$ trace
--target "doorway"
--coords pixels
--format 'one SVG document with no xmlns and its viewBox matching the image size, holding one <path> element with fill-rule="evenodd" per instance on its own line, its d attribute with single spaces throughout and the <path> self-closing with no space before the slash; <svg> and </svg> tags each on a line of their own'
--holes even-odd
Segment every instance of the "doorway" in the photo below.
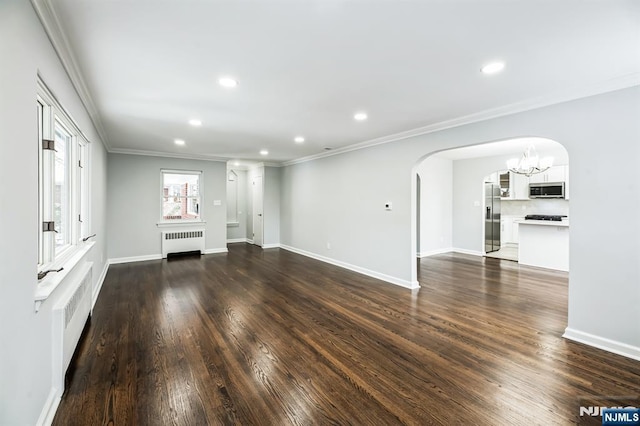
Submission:
<svg viewBox="0 0 640 426">
<path fill-rule="evenodd" d="M 252 183 L 252 193 L 253 215 L 253 243 L 259 246 L 263 246 L 263 176 L 254 176 Z"/>
</svg>

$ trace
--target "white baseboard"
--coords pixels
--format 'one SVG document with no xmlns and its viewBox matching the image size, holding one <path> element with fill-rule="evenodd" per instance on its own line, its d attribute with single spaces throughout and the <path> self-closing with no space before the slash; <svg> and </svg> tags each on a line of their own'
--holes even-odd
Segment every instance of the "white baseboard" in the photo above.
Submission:
<svg viewBox="0 0 640 426">
<path fill-rule="evenodd" d="M 278 248 L 282 246 L 279 244 L 263 244 L 262 247 L 263 249 Z"/>
<path fill-rule="evenodd" d="M 93 292 L 92 297 L 92 299 L 91 310 L 92 312 L 96 302 L 107 274 L 109 266 L 109 262 L 108 260 L 105 264 L 103 269 L 100 274 L 96 283 L 96 287 Z"/>
<path fill-rule="evenodd" d="M 246 238 L 236 238 L 234 239 L 227 239 L 226 243 L 241 243 L 248 242 L 250 241 Z"/>
<path fill-rule="evenodd" d="M 441 254 L 448 253 L 453 251 L 455 250 L 451 247 L 447 248 L 444 248 L 432 250 L 424 252 L 421 252 L 417 253 L 417 257 L 421 258 Z"/>
<path fill-rule="evenodd" d="M 48 426 L 52 424 L 55 415 L 58 407 L 61 400 L 61 396 L 57 395 L 58 393 L 56 389 L 52 387 L 45 403 L 42 409 L 39 417 L 36 423 L 37 426 Z"/>
<path fill-rule="evenodd" d="M 384 281 L 400 286 L 411 289 L 415 289 L 421 287 L 417 281 L 412 282 L 357 266 L 310 252 L 282 244 L 279 244 L 281 248 L 292 252 L 318 260 L 356 272 Z"/>
<path fill-rule="evenodd" d="M 154 255 L 134 256 L 130 257 L 114 258 L 108 260 L 108 264 L 115 264 L 135 262 L 144 261 L 154 260 L 158 260 L 162 259 L 162 254 L 156 254 Z"/>
<path fill-rule="evenodd" d="M 563 336 L 564 338 L 578 342 L 620 355 L 640 361 L 640 347 L 634 346 L 624 343 L 612 340 L 577 330 L 567 327 Z"/>
<path fill-rule="evenodd" d="M 250 244 L 254 244 L 254 240 L 250 239 L 247 238 L 246 242 Z"/>
<path fill-rule="evenodd" d="M 479 256 L 484 256 L 484 253 L 479 251 L 465 249 L 457 248 L 452 248 L 452 251 L 456 253 L 466 254 L 470 255 Z"/>
<path fill-rule="evenodd" d="M 224 253 L 228 253 L 228 249 L 225 247 L 223 248 L 218 248 L 208 249 L 204 250 L 203 254 L 207 254 Z"/>
</svg>

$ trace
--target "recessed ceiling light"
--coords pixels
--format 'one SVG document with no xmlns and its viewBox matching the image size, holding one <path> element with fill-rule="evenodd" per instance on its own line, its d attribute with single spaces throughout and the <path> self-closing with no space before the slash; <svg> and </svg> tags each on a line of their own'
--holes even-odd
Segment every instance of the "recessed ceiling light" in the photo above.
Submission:
<svg viewBox="0 0 640 426">
<path fill-rule="evenodd" d="M 359 112 L 354 115 L 354 119 L 357 121 L 363 121 L 367 120 L 368 117 L 366 113 L 364 112 Z"/>
<path fill-rule="evenodd" d="M 238 84 L 237 80 L 234 79 L 229 77 L 223 77 L 218 80 L 218 81 L 221 86 L 228 88 L 235 88 Z"/>
<path fill-rule="evenodd" d="M 269 154 L 269 151 L 267 150 L 261 150 L 260 153 L 261 155 L 265 155 L 265 156 Z"/>
<path fill-rule="evenodd" d="M 505 62 L 493 62 L 486 65 L 481 68 L 481 72 L 485 74 L 494 74 L 499 72 L 503 70 L 505 66 Z"/>
<path fill-rule="evenodd" d="M 191 119 L 190 121 L 189 119 L 189 124 L 196 127 L 201 126 L 202 124 L 201 120 L 197 119 Z"/>
<path fill-rule="evenodd" d="M 234 164 L 234 166 L 238 166 L 241 164 L 237 161 L 235 161 Z"/>
<path fill-rule="evenodd" d="M 297 143 L 301 143 L 305 142 L 305 138 L 301 136 L 298 136 L 294 138 L 294 141 Z"/>
<path fill-rule="evenodd" d="M 181 145 L 179 146 L 185 145 L 185 141 L 181 139 L 175 139 L 174 142 L 177 145 Z"/>
</svg>

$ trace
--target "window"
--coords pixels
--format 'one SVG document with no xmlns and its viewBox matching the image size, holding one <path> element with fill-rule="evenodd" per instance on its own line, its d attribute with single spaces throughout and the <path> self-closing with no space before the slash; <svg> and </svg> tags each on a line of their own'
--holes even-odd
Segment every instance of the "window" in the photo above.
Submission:
<svg viewBox="0 0 640 426">
<path fill-rule="evenodd" d="M 201 171 L 182 171 L 162 170 L 162 207 L 161 214 L 162 222 L 201 221 Z"/>
<path fill-rule="evenodd" d="M 71 255 L 88 232 L 88 173 L 87 169 L 88 143 L 83 135 L 41 82 L 37 102 L 39 162 L 39 236 L 38 259 L 39 270 L 61 265 L 67 257 Z"/>
</svg>

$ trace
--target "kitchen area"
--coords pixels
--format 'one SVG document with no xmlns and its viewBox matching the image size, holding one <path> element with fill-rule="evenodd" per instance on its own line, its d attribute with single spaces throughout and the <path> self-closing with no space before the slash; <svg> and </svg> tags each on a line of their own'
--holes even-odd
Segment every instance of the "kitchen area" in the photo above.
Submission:
<svg viewBox="0 0 640 426">
<path fill-rule="evenodd" d="M 563 271 L 569 271 L 569 203 L 570 195 L 569 166 L 566 164 L 549 166 L 543 171 L 528 175 L 504 169 L 493 173 L 485 177 L 484 227 L 485 233 L 485 256 L 516 261 L 521 264 Z"/>
</svg>

